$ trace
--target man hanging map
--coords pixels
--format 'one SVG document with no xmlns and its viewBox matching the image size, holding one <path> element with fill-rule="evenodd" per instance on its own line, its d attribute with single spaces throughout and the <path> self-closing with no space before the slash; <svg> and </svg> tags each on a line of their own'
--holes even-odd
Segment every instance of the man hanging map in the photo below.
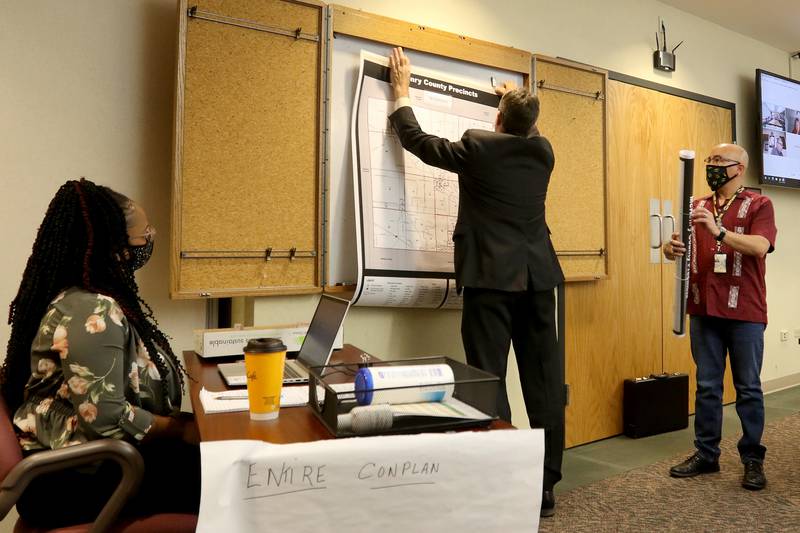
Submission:
<svg viewBox="0 0 800 533">
<path fill-rule="evenodd" d="M 363 52 L 353 120 L 355 195 L 358 235 L 359 284 L 356 292 L 358 304 L 424 307 L 460 307 L 460 298 L 455 294 L 452 234 L 458 214 L 458 175 L 427 165 L 411 153 L 404 151 L 387 118 L 395 110 L 386 58 Z M 410 80 L 410 99 L 418 120 L 425 131 L 457 142 L 465 130 L 474 129 L 492 130 L 500 97 L 492 92 L 467 85 L 443 75 L 416 69 Z"/>
</svg>

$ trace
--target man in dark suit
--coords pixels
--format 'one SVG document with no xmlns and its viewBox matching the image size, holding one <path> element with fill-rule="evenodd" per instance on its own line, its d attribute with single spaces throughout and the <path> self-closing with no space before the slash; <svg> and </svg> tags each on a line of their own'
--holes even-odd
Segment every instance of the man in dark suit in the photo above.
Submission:
<svg viewBox="0 0 800 533">
<path fill-rule="evenodd" d="M 499 416 L 510 422 L 511 415 L 505 384 L 509 346 L 513 342 L 528 416 L 532 427 L 542 427 L 545 431 L 545 453 L 542 516 L 551 516 L 555 509 L 553 486 L 560 480 L 564 440 L 564 419 L 565 391 L 557 346 L 554 289 L 564 278 L 551 242 L 545 219 L 545 198 L 555 158 L 550 143 L 538 133 L 535 124 L 539 109 L 538 97 L 523 89 L 515 89 L 506 83 L 498 92 L 502 95 L 493 131 L 467 130 L 458 143 L 424 133 L 417 122 L 408 97 L 410 62 L 401 49 L 395 48 L 390 56 L 391 80 L 397 108 L 389 118 L 403 146 L 427 164 L 459 174 L 459 213 L 453 234 L 456 283 L 459 290 L 463 287 L 464 301 L 461 331 L 468 363 L 497 375 L 502 379 L 498 402 Z"/>
</svg>

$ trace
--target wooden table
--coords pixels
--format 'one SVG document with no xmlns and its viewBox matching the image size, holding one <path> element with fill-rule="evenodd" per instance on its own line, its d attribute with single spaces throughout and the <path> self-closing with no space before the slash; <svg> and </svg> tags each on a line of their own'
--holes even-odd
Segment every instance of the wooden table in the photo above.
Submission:
<svg viewBox="0 0 800 533">
<path fill-rule="evenodd" d="M 189 379 L 191 402 L 199 428 L 201 441 L 244 439 L 260 440 L 273 443 L 287 443 L 306 442 L 334 438 L 331 434 L 317 418 L 309 406 L 282 408 L 278 419 L 270 421 L 251 421 L 247 411 L 228 413 L 205 414 L 199 398 L 199 393 L 202 387 L 215 392 L 229 389 L 218 372 L 217 365 L 222 362 L 230 362 L 242 357 L 202 359 L 194 351 L 184 351 L 183 355 L 187 372 L 195 380 Z M 342 350 L 335 350 L 330 363 L 359 363 L 363 351 L 352 345 L 346 343 Z M 504 421 L 494 421 L 489 429 L 503 429 L 514 428 L 511 424 Z"/>
</svg>

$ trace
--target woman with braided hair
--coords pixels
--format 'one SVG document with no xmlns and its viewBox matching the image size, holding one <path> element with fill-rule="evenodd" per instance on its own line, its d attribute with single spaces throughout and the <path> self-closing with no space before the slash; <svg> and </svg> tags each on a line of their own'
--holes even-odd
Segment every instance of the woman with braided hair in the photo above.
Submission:
<svg viewBox="0 0 800 533">
<path fill-rule="evenodd" d="M 138 494 L 128 505 L 126 512 L 137 514 L 160 512 L 197 512 L 199 501 L 199 452 L 197 427 L 191 415 L 180 412 L 183 370 L 165 335 L 160 331 L 149 306 L 140 298 L 133 272 L 145 264 L 153 251 L 155 232 L 141 206 L 113 190 L 84 179 L 66 182 L 52 199 L 38 233 L 17 294 L 9 307 L 10 340 L 0 376 L 0 387 L 11 412 L 21 447 L 25 453 L 65 447 L 101 438 L 124 439 L 136 444 L 145 459 L 145 477 Z M 30 485 L 16 506 L 20 515 L 32 525 L 53 526 L 93 520 L 120 479 L 120 471 L 115 464 L 103 463 L 92 469 L 78 469 L 41 476 Z"/>
</svg>

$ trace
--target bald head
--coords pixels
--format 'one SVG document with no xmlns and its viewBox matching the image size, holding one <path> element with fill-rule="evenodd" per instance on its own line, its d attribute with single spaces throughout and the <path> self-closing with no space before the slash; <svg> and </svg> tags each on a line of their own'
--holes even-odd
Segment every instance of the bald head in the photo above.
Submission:
<svg viewBox="0 0 800 533">
<path fill-rule="evenodd" d="M 736 162 L 743 165 L 742 174 L 749 164 L 749 157 L 746 151 L 739 145 L 727 143 L 723 143 L 714 147 L 709 154 L 710 159 L 714 160 L 716 158 L 725 159 L 727 164 Z"/>
</svg>

